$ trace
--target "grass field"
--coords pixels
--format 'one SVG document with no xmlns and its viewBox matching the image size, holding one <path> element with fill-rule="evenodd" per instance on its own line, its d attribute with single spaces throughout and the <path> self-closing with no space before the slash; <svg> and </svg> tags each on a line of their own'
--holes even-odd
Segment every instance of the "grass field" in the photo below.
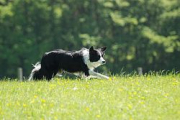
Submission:
<svg viewBox="0 0 180 120">
<path fill-rule="evenodd" d="M 153 74 L 155 75 L 136 76 L 138 75 L 127 75 L 115 76 L 111 77 L 111 80 L 103 80 L 95 79 L 91 80 L 69 79 L 62 79 L 56 78 L 55 80 L 50 82 L 44 81 L 34 82 L 36 81 L 28 82 L 19 82 L 15 80 L 11 81 L 4 80 L 0 81 L 0 119 L 11 120 L 24 120 L 28 119 L 39 120 L 65 120 L 63 119 L 72 120 L 99 120 L 97 119 L 106 120 L 176 120 L 180 119 L 180 75 L 171 74 L 163 76 Z"/>
</svg>

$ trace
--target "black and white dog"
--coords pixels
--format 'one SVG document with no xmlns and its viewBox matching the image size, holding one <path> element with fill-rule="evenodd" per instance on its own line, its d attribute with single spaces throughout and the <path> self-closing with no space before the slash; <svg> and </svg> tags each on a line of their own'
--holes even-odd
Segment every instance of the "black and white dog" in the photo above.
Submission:
<svg viewBox="0 0 180 120">
<path fill-rule="evenodd" d="M 96 72 L 94 72 L 94 69 L 101 65 L 105 64 L 106 62 L 103 57 L 106 49 L 106 47 L 103 47 L 98 49 L 94 49 L 93 46 L 90 49 L 84 48 L 78 51 L 67 51 L 60 49 L 48 52 L 44 54 L 42 58 L 40 63 L 36 63 L 34 66 L 34 68 L 31 73 L 29 79 L 30 80 L 34 79 L 35 80 L 46 78 L 48 81 L 52 78 L 59 72 L 65 71 L 79 76 L 87 78 L 92 78 L 90 77 L 109 79 L 109 77 Z"/>
</svg>

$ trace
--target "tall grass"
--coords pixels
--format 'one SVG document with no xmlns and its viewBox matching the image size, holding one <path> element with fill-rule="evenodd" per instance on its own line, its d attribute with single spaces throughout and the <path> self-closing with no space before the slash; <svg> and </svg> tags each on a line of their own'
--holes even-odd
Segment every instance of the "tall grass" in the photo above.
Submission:
<svg viewBox="0 0 180 120">
<path fill-rule="evenodd" d="M 136 74 L 131 74 L 127 75 L 123 74 L 119 75 L 115 75 L 111 77 L 111 80 L 102 80 L 98 79 L 88 80 L 61 78 L 57 78 L 53 81 L 49 82 L 45 81 L 19 82 L 17 80 L 11 81 L 5 81 L 7 80 L 0 81 L 0 119 L 4 119 L 9 120 L 13 119 L 18 120 L 23 119 L 23 120 L 27 119 L 40 120 L 59 119 L 92 120 L 96 119 L 109 120 L 147 120 L 145 119 L 154 120 L 176 120 L 180 119 L 180 75 L 174 73 L 163 75 L 155 73 L 151 74 L 147 74 L 143 76 L 139 76 Z"/>
</svg>

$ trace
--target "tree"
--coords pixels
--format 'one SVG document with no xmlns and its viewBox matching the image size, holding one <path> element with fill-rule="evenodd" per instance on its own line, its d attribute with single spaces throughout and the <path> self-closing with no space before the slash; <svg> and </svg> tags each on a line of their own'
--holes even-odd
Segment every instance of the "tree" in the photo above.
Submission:
<svg viewBox="0 0 180 120">
<path fill-rule="evenodd" d="M 16 76 L 18 67 L 23 67 L 25 76 L 28 76 L 32 68 L 31 64 L 39 61 L 44 53 L 51 50 L 60 48 L 70 50 L 79 49 L 83 46 L 84 47 L 96 46 L 95 47 L 107 46 L 107 50 L 105 58 L 107 59 L 107 65 L 102 67 L 103 71 L 110 71 L 114 73 L 119 73 L 123 69 L 129 72 L 136 70 L 139 66 L 143 67 L 144 71 L 157 70 L 169 70 L 173 69 L 180 70 L 180 59 L 179 55 L 180 51 L 180 14 L 179 16 L 180 8 L 180 2 L 177 0 L 132 0 L 115 0 L 111 1 L 107 0 L 80 0 L 76 1 L 72 0 L 51 0 L 47 1 L 43 0 L 38 1 L 36 0 L 18 0 L 14 1 L 8 0 L 4 0 L 0 2 L 0 52 L 2 53 L 0 56 L 0 76 L 1 78 L 5 76 L 12 77 Z"/>
</svg>

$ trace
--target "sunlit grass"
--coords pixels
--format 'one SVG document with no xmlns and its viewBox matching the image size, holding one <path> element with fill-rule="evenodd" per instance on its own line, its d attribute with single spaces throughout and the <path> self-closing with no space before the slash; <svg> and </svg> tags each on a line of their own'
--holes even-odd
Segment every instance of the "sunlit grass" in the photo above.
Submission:
<svg viewBox="0 0 180 120">
<path fill-rule="evenodd" d="M 130 75 L 111 76 L 111 80 L 100 80 L 98 79 L 88 80 L 57 78 L 53 81 L 49 82 L 45 81 L 34 82 L 36 81 L 29 82 L 7 81 L 6 80 L 0 81 L 0 119 L 35 119 L 39 120 L 44 119 L 74 119 L 78 120 L 83 119 L 83 120 L 87 119 L 92 120 L 94 119 L 111 120 L 111 119 L 116 120 L 120 119 L 127 120 L 132 120 L 149 119 L 154 120 L 159 119 L 166 120 L 175 120 L 180 119 L 180 75 L 171 74 L 163 76 L 161 75 L 152 75 L 148 74 L 144 76 Z"/>
</svg>

